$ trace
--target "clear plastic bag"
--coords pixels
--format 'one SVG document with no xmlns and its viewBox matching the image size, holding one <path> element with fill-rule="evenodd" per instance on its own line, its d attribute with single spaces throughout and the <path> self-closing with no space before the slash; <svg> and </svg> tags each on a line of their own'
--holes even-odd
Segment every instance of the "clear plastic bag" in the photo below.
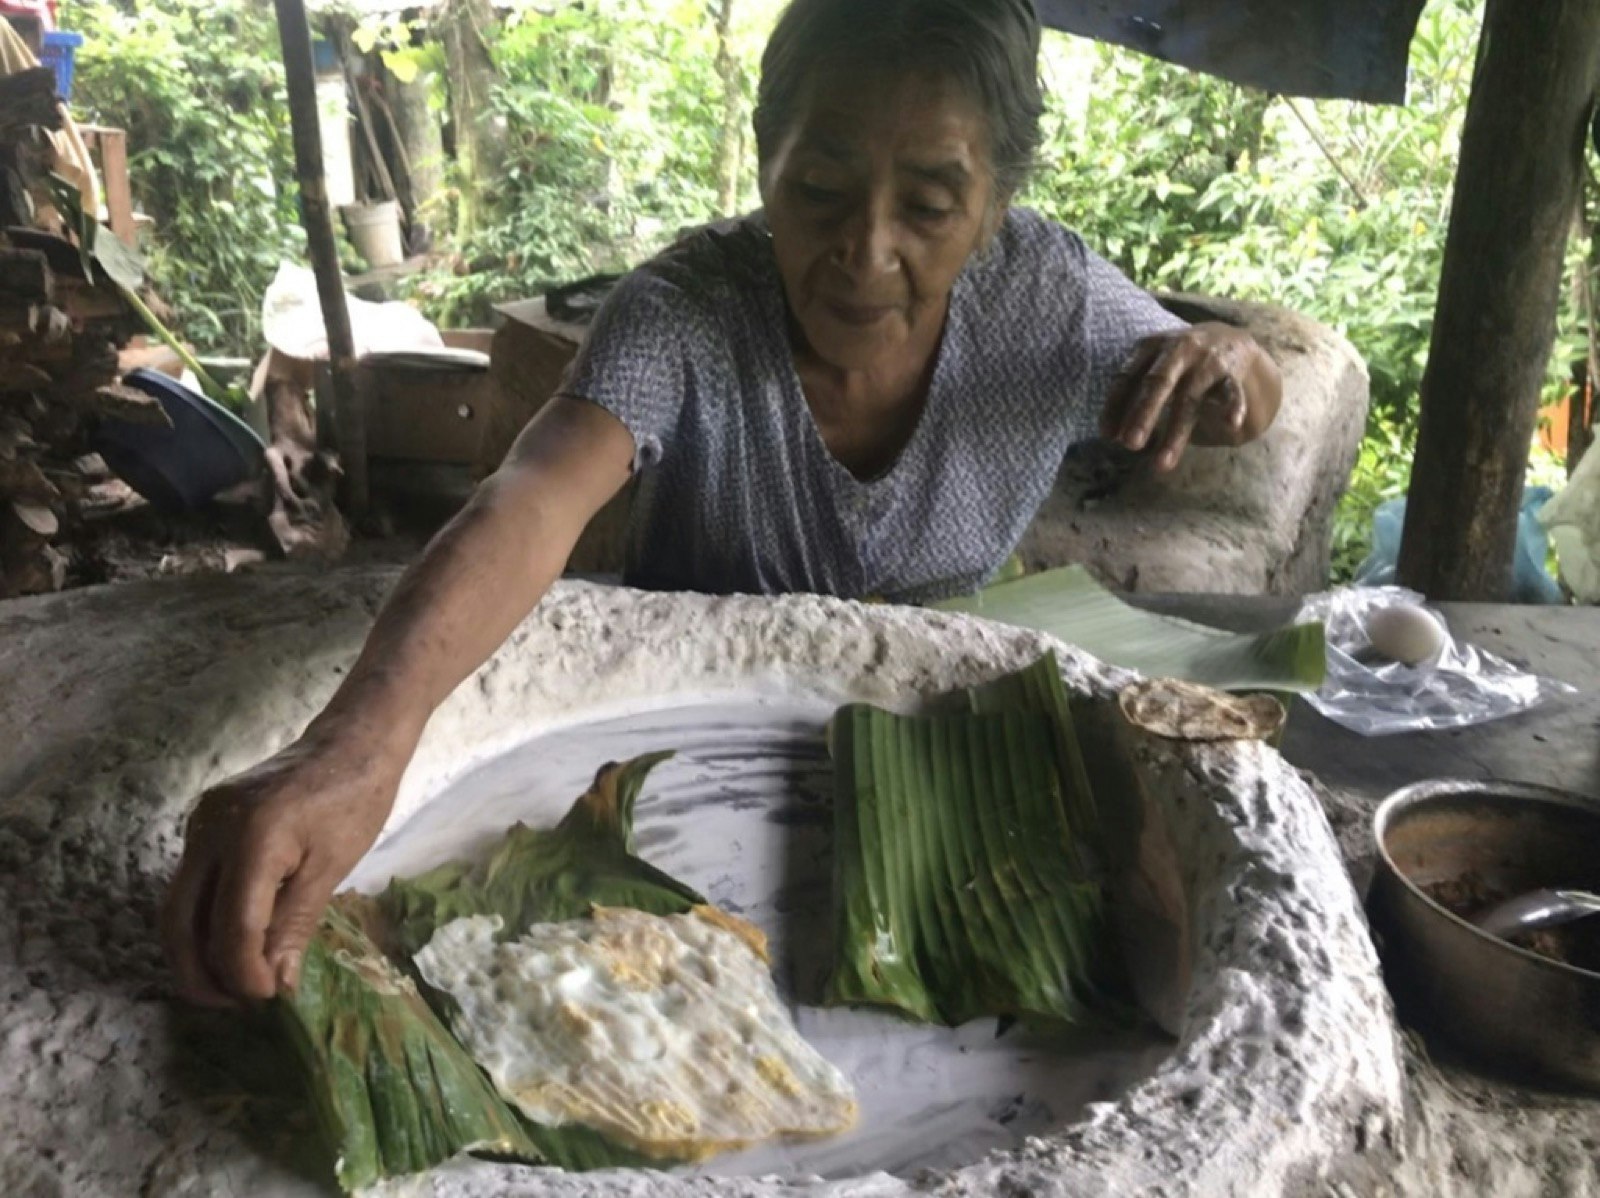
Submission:
<svg viewBox="0 0 1600 1198">
<path fill-rule="evenodd" d="M 1304 697 L 1322 715 L 1361 734 L 1378 735 L 1469 726 L 1523 711 L 1553 697 L 1576 692 L 1569 684 L 1529 673 L 1488 652 L 1456 640 L 1446 632 L 1442 647 L 1429 659 L 1413 666 L 1376 657 L 1367 632 L 1367 618 L 1380 609 L 1402 603 L 1421 605 L 1424 597 L 1399 587 L 1352 587 L 1307 597 L 1296 619 L 1323 621 L 1327 640 L 1327 677 L 1321 689 Z"/>
</svg>

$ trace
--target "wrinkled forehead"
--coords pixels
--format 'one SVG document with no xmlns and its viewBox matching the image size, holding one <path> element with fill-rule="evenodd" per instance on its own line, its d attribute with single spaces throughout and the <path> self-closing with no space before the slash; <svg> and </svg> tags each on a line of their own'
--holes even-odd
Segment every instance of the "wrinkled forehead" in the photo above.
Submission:
<svg viewBox="0 0 1600 1198">
<path fill-rule="evenodd" d="M 988 121 L 980 103 L 963 82 L 952 74 L 927 70 L 852 72 L 844 65 L 817 70 L 801 93 L 791 123 L 778 148 L 781 156 L 819 160 L 847 167 L 862 167 L 888 159 L 914 170 L 939 170 L 952 177 L 990 174 Z"/>
</svg>

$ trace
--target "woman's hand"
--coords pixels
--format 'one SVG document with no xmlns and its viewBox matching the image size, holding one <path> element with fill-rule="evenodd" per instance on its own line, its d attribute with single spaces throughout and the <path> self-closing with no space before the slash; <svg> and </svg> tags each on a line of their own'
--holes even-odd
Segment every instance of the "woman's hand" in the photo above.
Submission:
<svg viewBox="0 0 1600 1198">
<path fill-rule="evenodd" d="M 303 954 L 336 887 L 374 841 L 388 813 L 413 746 L 386 733 L 329 732 L 313 724 L 304 737 L 255 768 L 206 792 L 189 818 L 184 851 L 162 914 L 162 936 L 183 997 L 206 1006 L 230 1006 L 247 999 L 264 999 L 297 986 Z"/>
<path fill-rule="evenodd" d="M 297 986 L 302 955 L 334 890 L 372 843 L 391 809 L 401 777 L 432 711 L 506 639 L 559 575 L 584 526 L 627 480 L 635 447 L 626 426 L 604 409 L 580 400 L 555 398 L 528 424 L 503 468 L 485 483 L 403 577 L 381 612 L 362 651 L 329 705 L 299 740 L 269 760 L 203 795 L 189 821 L 185 848 L 162 915 L 163 941 L 184 997 L 211 1006 L 264 998 Z"/>
<path fill-rule="evenodd" d="M 1206 446 L 1239 446 L 1257 438 L 1271 425 L 1281 403 L 1281 377 L 1276 364 L 1247 332 L 1223 323 L 1205 323 L 1144 339 L 1119 375 L 1102 414 L 1102 434 L 1135 452 L 1150 450 L 1157 470 L 1173 470 L 1190 443 Z"/>
</svg>

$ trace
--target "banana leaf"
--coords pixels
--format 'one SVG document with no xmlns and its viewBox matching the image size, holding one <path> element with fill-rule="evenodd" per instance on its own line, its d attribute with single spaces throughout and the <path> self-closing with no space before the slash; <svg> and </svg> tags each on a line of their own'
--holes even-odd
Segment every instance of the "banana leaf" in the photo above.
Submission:
<svg viewBox="0 0 1600 1198">
<path fill-rule="evenodd" d="M 1177 678 L 1225 690 L 1314 691 L 1322 685 L 1326 670 L 1325 632 L 1321 623 L 1309 622 L 1254 635 L 1230 633 L 1173 617 L 1146 612 L 1123 602 L 1102 586 L 1081 566 L 1071 566 L 992 585 L 975 594 L 935 603 L 937 609 L 961 612 L 1043 632 L 1083 649 L 1106 662 L 1156 677 Z"/>
<path fill-rule="evenodd" d="M 502 940 L 520 936 L 531 924 L 583 918 L 597 905 L 632 908 L 660 915 L 680 914 L 706 902 L 698 893 L 633 854 L 633 808 L 648 773 L 672 753 L 655 753 L 601 769 L 593 785 L 554 829 L 538 830 L 517 824 L 483 864 L 451 863 L 413 878 L 393 880 L 378 902 L 392 932 L 395 948 L 408 958 L 428 942 L 438 927 L 466 915 L 499 915 L 503 921 Z"/>
<path fill-rule="evenodd" d="M 1121 1024 L 1131 1015 L 1121 960 L 1110 932 L 1102 886 L 1085 869 L 1099 826 L 1055 658 L 1048 655 L 1026 671 L 967 693 L 961 713 L 907 717 L 859 703 L 840 710 L 829 729 L 835 764 L 835 966 L 827 988 L 829 1002 L 886 1005 L 921 1020 L 954 1025 L 993 1014 L 1044 1023 Z"/>
<path fill-rule="evenodd" d="M 279 1005 L 282 1021 L 307 1078 L 319 1126 L 335 1155 L 337 1180 L 348 1193 L 386 1177 L 420 1171 L 469 1150 L 529 1161 L 544 1159 L 519 1118 L 419 994 L 416 984 L 391 962 L 347 913 L 336 906 L 327 915 L 305 954 L 300 985 L 292 1001 Z"/>
<path fill-rule="evenodd" d="M 504 1100 L 446 1025 L 448 999 L 419 987 L 408 961 L 438 927 L 465 914 L 498 914 L 505 922 L 504 936 L 518 935 L 533 923 L 585 917 L 595 905 L 633 907 L 659 914 L 682 913 L 704 902 L 694 891 L 631 854 L 633 805 L 649 771 L 670 753 L 659 753 L 602 769 L 590 789 L 555 828 L 541 831 L 517 825 L 483 865 L 452 863 L 410 880 L 395 880 L 377 900 L 344 895 L 331 907 L 307 951 L 297 992 L 279 1003 L 280 1016 L 310 1090 L 319 1129 L 336 1162 L 337 1179 L 348 1193 L 389 1177 L 422 1171 L 464 1152 L 575 1169 L 661 1165 L 582 1126 L 545 1127 L 534 1124 Z"/>
</svg>

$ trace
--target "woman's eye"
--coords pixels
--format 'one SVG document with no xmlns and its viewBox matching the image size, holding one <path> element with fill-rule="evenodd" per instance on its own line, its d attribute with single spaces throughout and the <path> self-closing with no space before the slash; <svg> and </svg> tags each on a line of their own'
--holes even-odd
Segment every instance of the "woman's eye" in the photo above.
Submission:
<svg viewBox="0 0 1600 1198">
<path fill-rule="evenodd" d="M 811 204 L 824 205 L 833 203 L 841 199 L 841 193 L 837 190 L 816 184 L 800 182 L 794 185 L 796 193 L 803 200 Z"/>
<path fill-rule="evenodd" d="M 914 218 L 926 222 L 936 222 L 949 217 L 954 213 L 954 208 L 914 201 L 907 203 L 907 210 Z"/>
</svg>

